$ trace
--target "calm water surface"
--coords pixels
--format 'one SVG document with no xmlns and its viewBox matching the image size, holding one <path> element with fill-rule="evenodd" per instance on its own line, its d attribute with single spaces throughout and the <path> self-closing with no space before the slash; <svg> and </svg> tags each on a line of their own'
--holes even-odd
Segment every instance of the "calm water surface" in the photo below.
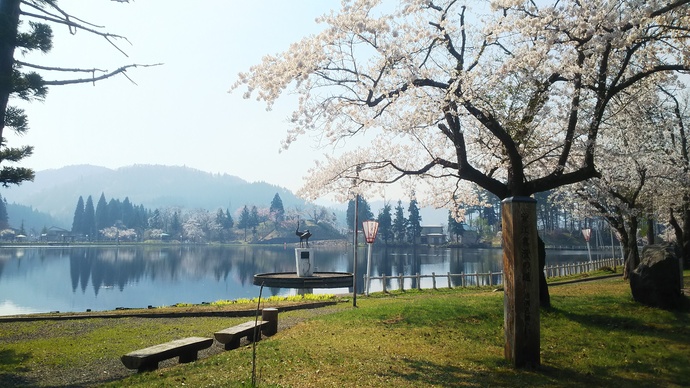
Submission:
<svg viewBox="0 0 690 388">
<path fill-rule="evenodd" d="M 0 248 L 0 315 L 57 311 L 68 312 L 110 310 L 120 307 L 164 306 L 179 303 L 200 303 L 220 300 L 258 297 L 259 287 L 252 284 L 254 274 L 270 272 L 295 272 L 294 247 L 270 246 L 209 247 L 205 246 L 137 247 L 12 247 Z M 499 272 L 502 267 L 501 249 L 387 248 L 375 246 L 372 261 L 371 276 L 390 275 L 465 273 Z M 315 271 L 353 272 L 353 253 L 351 248 L 334 248 L 316 247 L 314 253 Z M 575 251 L 547 251 L 547 264 L 587 260 L 587 250 Z M 366 272 L 366 248 L 358 250 L 358 292 L 364 291 L 362 277 Z M 264 288 L 263 296 L 296 294 L 298 290 L 271 288 Z M 315 293 L 352 293 L 351 288 L 314 290 Z M 371 291 L 379 291 L 383 288 L 380 281 L 372 281 Z M 422 279 L 421 287 L 431 288 L 431 279 Z M 412 279 L 406 279 L 404 285 L 410 289 Z M 387 287 L 398 287 L 394 279 Z M 441 287 L 448 285 L 440 281 L 436 284 Z"/>
</svg>

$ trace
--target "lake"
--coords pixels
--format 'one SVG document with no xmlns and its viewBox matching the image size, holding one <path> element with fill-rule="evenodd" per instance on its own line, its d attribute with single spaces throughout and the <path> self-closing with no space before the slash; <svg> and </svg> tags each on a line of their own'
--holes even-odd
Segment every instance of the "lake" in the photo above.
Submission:
<svg viewBox="0 0 690 388">
<path fill-rule="evenodd" d="M 91 246 L 43 247 L 0 247 L 0 315 L 9 315 L 55 311 L 74 312 L 112 310 L 119 307 L 136 308 L 151 306 L 167 306 L 179 303 L 200 303 L 220 300 L 258 297 L 260 287 L 253 285 L 253 274 L 271 272 L 295 272 L 294 247 L 272 246 L 125 246 L 97 247 Z M 387 275 L 442 274 L 449 273 L 499 272 L 502 268 L 501 249 L 454 249 L 429 247 L 405 248 L 388 248 L 375 245 L 372 257 L 371 276 Z M 315 272 L 353 272 L 353 255 L 352 248 L 344 247 L 314 247 Z M 547 250 L 547 264 L 582 261 L 588 260 L 587 249 L 562 251 Z M 366 272 L 366 247 L 358 249 L 358 292 L 363 292 L 363 276 Z M 299 291 L 292 289 L 265 288 L 262 295 L 294 295 Z M 351 287 L 338 289 L 316 289 L 314 293 L 352 293 Z M 382 290 L 382 281 L 372 281 L 371 292 Z M 611 256 L 611 252 L 601 251 L 592 257 Z M 422 288 L 430 287 L 422 282 Z"/>
</svg>

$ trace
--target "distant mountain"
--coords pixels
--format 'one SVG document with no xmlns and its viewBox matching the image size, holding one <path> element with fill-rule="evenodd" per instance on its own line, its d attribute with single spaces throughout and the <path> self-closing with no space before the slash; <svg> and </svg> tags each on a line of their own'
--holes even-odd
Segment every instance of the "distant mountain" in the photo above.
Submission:
<svg viewBox="0 0 690 388">
<path fill-rule="evenodd" d="M 79 195 L 85 200 L 91 195 L 95 205 L 102 192 L 107 200 L 114 199 L 124 200 L 127 196 L 131 203 L 151 209 L 177 206 L 189 209 L 199 208 L 213 210 L 218 208 L 229 209 L 231 213 L 244 206 L 268 207 L 277 192 L 280 196 L 285 208 L 298 207 L 304 208 L 306 203 L 287 189 L 264 182 L 250 183 L 238 177 L 225 174 L 213 174 L 186 167 L 153 165 L 137 165 L 115 169 L 88 165 L 78 165 L 36 172 L 34 181 L 11 187 L 0 191 L 9 204 L 14 203 L 30 207 L 36 211 L 47 213 L 64 226 L 70 227 Z"/>
<path fill-rule="evenodd" d="M 71 221 L 69 226 L 60 221 L 57 220 L 47 213 L 38 211 L 30 206 L 21 205 L 14 203 L 7 204 L 7 213 L 10 226 L 18 230 L 24 225 L 25 232 L 31 235 L 38 235 L 44 227 L 49 228 L 54 226 L 67 229 L 71 226 Z"/>
</svg>

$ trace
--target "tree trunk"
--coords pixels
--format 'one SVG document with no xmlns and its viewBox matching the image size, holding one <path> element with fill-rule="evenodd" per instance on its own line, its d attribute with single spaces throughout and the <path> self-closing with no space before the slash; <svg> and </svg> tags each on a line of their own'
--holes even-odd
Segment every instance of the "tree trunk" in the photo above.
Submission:
<svg viewBox="0 0 690 388">
<path fill-rule="evenodd" d="M 673 228 L 677 243 L 681 253 L 681 259 L 683 263 L 683 268 L 690 269 L 690 208 L 689 199 L 686 195 L 684 203 L 680 210 L 680 222 L 682 222 L 682 227 L 675 215 L 673 209 L 670 210 L 670 216 L 669 223 Z"/>
<path fill-rule="evenodd" d="M 623 276 L 624 279 L 628 279 L 631 274 L 639 264 L 639 253 L 637 245 L 637 234 L 638 220 L 636 216 L 631 216 L 628 223 L 627 239 L 625 242 L 624 250 L 625 256 L 625 264 Z"/>
<path fill-rule="evenodd" d="M 9 97 L 13 89 L 13 83 L 12 76 L 13 72 L 14 56 L 20 9 L 20 0 L 0 0 L 0 140 L 3 136 L 3 132 L 5 124 L 5 115 L 9 100 Z"/>
<path fill-rule="evenodd" d="M 678 242 L 678 246 L 680 246 L 681 252 L 681 256 L 683 259 L 683 268 L 690 269 L 690 205 L 686 200 L 683 212 L 683 231 L 682 238 Z"/>
<path fill-rule="evenodd" d="M 538 248 L 539 270 L 539 299 L 541 308 L 551 308 L 550 300 L 550 296 L 546 279 L 544 271 L 545 267 L 545 261 L 546 257 L 545 244 L 540 235 L 538 238 Z"/>
<path fill-rule="evenodd" d="M 651 245 L 655 244 L 655 221 L 652 214 L 650 214 L 647 218 L 647 239 L 648 245 Z"/>
</svg>

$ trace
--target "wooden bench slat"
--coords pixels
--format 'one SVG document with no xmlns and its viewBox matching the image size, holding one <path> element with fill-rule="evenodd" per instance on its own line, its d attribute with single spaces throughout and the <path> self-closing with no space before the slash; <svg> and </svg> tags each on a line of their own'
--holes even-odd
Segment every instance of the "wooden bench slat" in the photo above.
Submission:
<svg viewBox="0 0 690 388">
<path fill-rule="evenodd" d="M 256 326 L 256 336 L 253 340 L 258 342 L 261 338 L 261 329 L 265 326 L 269 325 L 269 321 L 264 321 L 260 320 L 255 323 L 255 321 L 250 321 L 231 327 L 215 332 L 214 336 L 217 341 L 225 345 L 225 350 L 230 350 L 239 347 L 241 337 L 246 337 L 251 342 L 255 332 L 255 324 Z"/>
<path fill-rule="evenodd" d="M 138 369 L 139 371 L 148 370 L 155 370 L 159 362 L 168 359 L 179 356 L 179 362 L 183 363 L 193 361 L 197 359 L 198 351 L 204 349 L 209 348 L 213 343 L 213 338 L 195 337 L 190 337 L 182 339 L 175 340 L 134 351 L 122 356 L 121 360 L 126 367 L 130 369 Z"/>
</svg>

